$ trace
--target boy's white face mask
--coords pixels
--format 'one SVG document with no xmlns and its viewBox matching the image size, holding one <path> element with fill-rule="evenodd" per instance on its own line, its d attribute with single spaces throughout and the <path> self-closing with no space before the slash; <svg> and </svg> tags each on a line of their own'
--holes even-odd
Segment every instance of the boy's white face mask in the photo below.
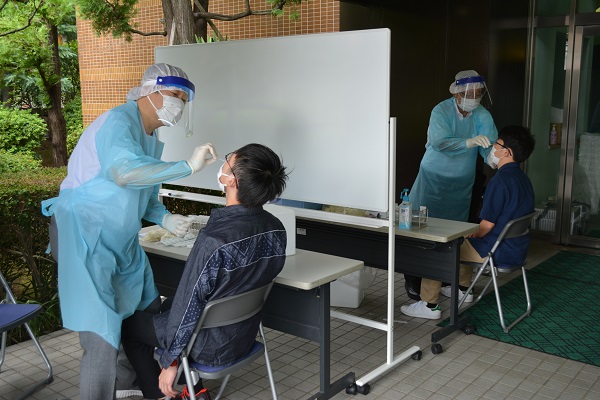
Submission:
<svg viewBox="0 0 600 400">
<path fill-rule="evenodd" d="M 222 172 L 223 167 L 224 163 L 219 169 L 219 170 L 217 174 L 217 179 L 219 187 L 222 192 L 225 192 L 225 187 L 228 185 L 223 184 L 221 181 L 221 177 L 224 176 L 228 177 L 232 176 L 230 174 L 226 174 Z"/>
<path fill-rule="evenodd" d="M 495 152 L 500 150 L 496 150 L 492 145 L 492 148 L 488 154 L 487 159 L 487 164 L 493 169 L 497 169 L 501 158 L 505 158 L 503 157 L 498 158 L 500 157 L 495 156 Z"/>
</svg>

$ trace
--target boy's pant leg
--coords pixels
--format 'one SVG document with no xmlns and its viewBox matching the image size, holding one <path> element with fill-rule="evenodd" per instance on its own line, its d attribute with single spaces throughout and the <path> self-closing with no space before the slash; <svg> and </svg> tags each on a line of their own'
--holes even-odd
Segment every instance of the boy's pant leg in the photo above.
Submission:
<svg viewBox="0 0 600 400">
<path fill-rule="evenodd" d="M 483 263 L 485 259 L 481 257 L 477 251 L 471 244 L 467 238 L 461 246 L 460 251 L 460 260 L 463 261 L 470 262 Z M 459 285 L 465 287 L 469 288 L 473 275 L 473 266 L 461 264 L 460 274 L 460 278 Z"/>
</svg>

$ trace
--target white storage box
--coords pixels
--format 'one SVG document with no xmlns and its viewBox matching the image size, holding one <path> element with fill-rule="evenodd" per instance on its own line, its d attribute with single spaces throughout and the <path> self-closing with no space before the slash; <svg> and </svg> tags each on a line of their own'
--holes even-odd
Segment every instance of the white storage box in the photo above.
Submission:
<svg viewBox="0 0 600 400">
<path fill-rule="evenodd" d="M 545 208 L 535 208 L 537 214 L 532 221 L 531 228 L 542 231 L 554 232 L 556 221 L 556 210 L 554 206 L 549 206 Z M 570 234 L 576 235 L 580 235 L 584 233 L 585 227 L 590 214 L 587 204 L 573 204 L 571 209 L 570 224 Z"/>
<path fill-rule="evenodd" d="M 274 205 L 272 204 L 265 204 L 263 207 L 264 209 L 272 214 L 280 220 L 284 226 L 287 236 L 286 256 L 291 256 L 295 254 L 296 250 L 296 223 L 295 214 L 293 210 L 288 207 Z"/>
<path fill-rule="evenodd" d="M 367 267 L 337 279 L 330 284 L 330 306 L 335 307 L 340 307 L 355 308 L 359 307 L 364 297 L 364 290 L 372 284 L 376 275 L 376 270 L 371 267 Z"/>
</svg>

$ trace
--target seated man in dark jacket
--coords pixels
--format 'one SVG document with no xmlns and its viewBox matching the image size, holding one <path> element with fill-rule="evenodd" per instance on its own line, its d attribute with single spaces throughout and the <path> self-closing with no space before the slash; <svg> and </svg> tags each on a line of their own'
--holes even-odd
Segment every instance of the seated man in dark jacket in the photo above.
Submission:
<svg viewBox="0 0 600 400">
<path fill-rule="evenodd" d="M 535 146 L 535 140 L 527 128 L 519 126 L 509 126 L 499 131 L 498 138 L 488 156 L 488 164 L 497 167 L 498 171 L 491 179 L 486 189 L 480 214 L 481 221 L 478 230 L 467 238 L 461 246 L 460 257 L 462 261 L 482 263 L 507 223 L 512 220 L 534 212 L 534 193 L 530 180 L 520 168 L 520 164 L 530 156 Z M 423 278 L 420 291 L 421 300 L 411 305 L 401 307 L 401 312 L 408 316 L 431 319 L 441 319 L 441 309 L 438 303 L 439 293 L 449 297 L 451 293 L 450 286 L 441 287 L 441 282 Z M 513 265 L 524 263 L 529 245 L 528 235 L 504 240 L 495 253 L 494 260 L 499 264 Z M 467 265 L 461 265 L 459 288 L 459 300 L 466 296 L 465 302 L 473 302 L 473 293 L 465 293 L 471 283 L 473 268 Z"/>
<path fill-rule="evenodd" d="M 287 241 L 285 229 L 277 218 L 262 208 L 264 204 L 280 196 L 286 185 L 287 173 L 278 156 L 269 148 L 259 144 L 249 144 L 226 156 L 217 178 L 220 186 L 226 195 L 226 207 L 213 209 L 206 227 L 201 230 L 186 263 L 184 271 L 170 309 L 159 314 L 137 312 L 123 322 L 123 347 L 138 377 L 138 382 L 145 398 L 173 397 L 178 395 L 173 386 L 177 370 L 177 360 L 181 352 L 187 345 L 206 303 L 212 300 L 248 291 L 262 286 L 273 280 L 283 268 Z M 202 330 L 195 343 L 190 355 L 193 360 L 208 365 L 226 365 L 248 353 L 254 342 L 258 329 L 260 317 L 255 315 L 251 320 L 225 327 Z M 158 365 L 153 358 L 155 346 L 164 349 Z M 198 398 L 210 398 L 204 393 Z"/>
</svg>

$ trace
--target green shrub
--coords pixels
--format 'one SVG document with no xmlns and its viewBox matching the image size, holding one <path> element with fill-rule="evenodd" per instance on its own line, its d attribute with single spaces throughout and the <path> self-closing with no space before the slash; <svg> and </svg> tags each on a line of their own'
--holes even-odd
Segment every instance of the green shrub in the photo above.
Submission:
<svg viewBox="0 0 600 400">
<path fill-rule="evenodd" d="M 8 152 L 4 150 L 0 150 L 0 173 L 13 172 L 28 170 L 34 170 L 41 167 L 41 160 L 29 154 L 19 153 L 14 154 Z"/>
<path fill-rule="evenodd" d="M 63 111 L 65 117 L 67 128 L 67 150 L 69 157 L 72 152 L 80 137 L 84 130 L 83 126 L 81 102 L 81 97 L 78 96 L 65 104 Z"/>
<path fill-rule="evenodd" d="M 23 110 L 0 107 L 0 150 L 4 150 L 11 153 L 28 153 L 33 154 L 36 149 L 40 147 L 42 141 L 47 136 L 47 126 L 45 122 L 42 118 L 28 110 Z"/>
<path fill-rule="evenodd" d="M 19 302 L 36 302 L 44 305 L 44 312 L 42 316 L 35 319 L 31 325 L 38 335 L 49 333 L 59 328 L 60 324 L 57 290 L 57 265 L 50 256 L 45 253 L 49 241 L 48 228 L 50 219 L 41 214 L 40 201 L 57 195 L 60 183 L 66 175 L 66 168 L 62 168 L 41 168 L 16 172 L 8 172 L 0 174 L 0 231 L 0 267 L 7 280 L 11 282 L 13 291 Z M 26 331 L 13 329 L 10 333 L 10 343 L 15 343 L 27 338 Z"/>
<path fill-rule="evenodd" d="M 199 202 L 190 200 L 180 199 L 169 197 L 163 197 L 163 203 L 169 211 L 176 214 L 189 215 L 210 215 L 211 209 L 221 207 L 221 206 L 213 204 Z M 163 184 L 161 188 L 182 191 L 193 193 L 203 194 L 215 196 L 223 196 L 224 194 L 220 191 L 187 187 L 169 184 Z"/>
</svg>

